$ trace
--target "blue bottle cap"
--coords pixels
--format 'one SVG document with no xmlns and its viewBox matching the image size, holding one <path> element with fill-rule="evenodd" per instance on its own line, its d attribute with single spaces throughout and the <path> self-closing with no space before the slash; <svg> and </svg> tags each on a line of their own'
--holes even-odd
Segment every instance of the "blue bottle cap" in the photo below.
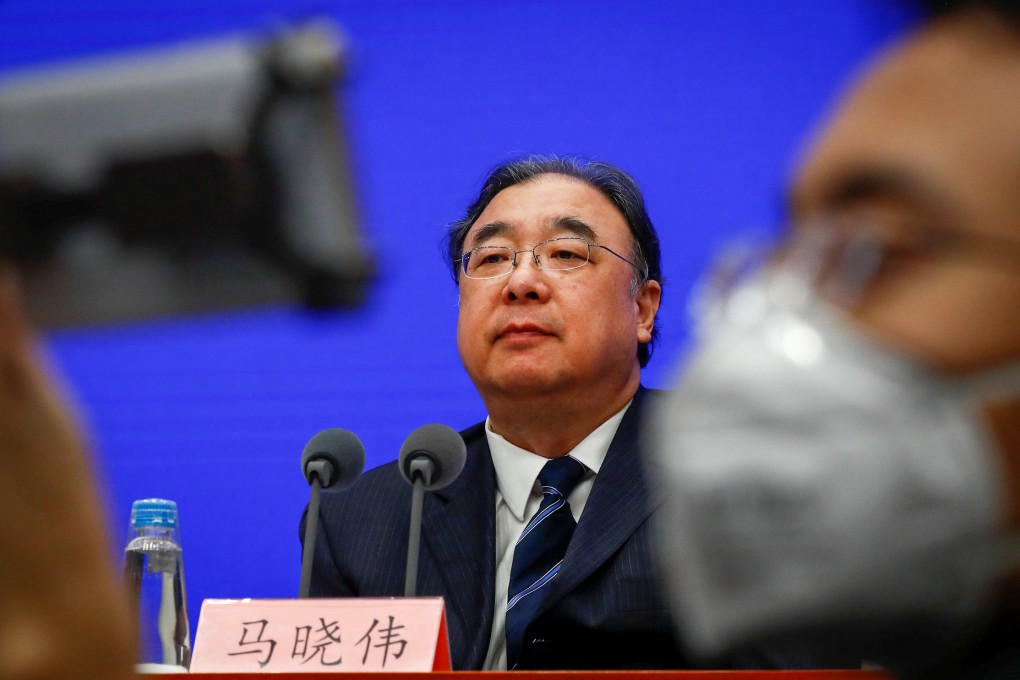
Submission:
<svg viewBox="0 0 1020 680">
<path fill-rule="evenodd" d="M 135 501 L 132 506 L 130 522 L 132 528 L 149 527 L 155 527 L 176 528 L 178 519 L 177 506 L 174 501 L 162 499 L 144 499 Z"/>
</svg>

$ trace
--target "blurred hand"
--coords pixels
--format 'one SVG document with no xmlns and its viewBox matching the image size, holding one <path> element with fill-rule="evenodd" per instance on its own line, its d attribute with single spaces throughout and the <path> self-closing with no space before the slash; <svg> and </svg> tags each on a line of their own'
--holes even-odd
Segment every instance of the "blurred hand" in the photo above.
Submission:
<svg viewBox="0 0 1020 680">
<path fill-rule="evenodd" d="M 134 635 L 125 593 L 114 565 L 100 498 L 79 429 L 51 376 L 44 369 L 35 339 L 21 311 L 17 282 L 14 271 L 0 262 L 0 547 L 0 678 L 130 678 L 134 653 Z"/>
</svg>

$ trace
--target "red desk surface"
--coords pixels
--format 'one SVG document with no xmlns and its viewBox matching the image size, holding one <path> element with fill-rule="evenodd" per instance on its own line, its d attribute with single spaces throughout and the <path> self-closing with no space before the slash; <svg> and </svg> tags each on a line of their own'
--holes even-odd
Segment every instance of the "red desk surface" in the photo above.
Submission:
<svg viewBox="0 0 1020 680">
<path fill-rule="evenodd" d="M 589 678 L 593 680 L 893 680 L 887 672 L 873 670 L 809 670 L 803 671 L 532 671 L 496 672 L 463 671 L 422 673 L 259 673 L 193 673 L 179 676 L 153 675 L 141 675 L 137 677 L 155 680 L 168 680 L 173 677 L 180 677 L 192 680 L 314 680 L 324 677 L 345 678 L 349 680 L 496 680 L 495 676 L 507 676 L 498 680 L 582 680 Z"/>
</svg>

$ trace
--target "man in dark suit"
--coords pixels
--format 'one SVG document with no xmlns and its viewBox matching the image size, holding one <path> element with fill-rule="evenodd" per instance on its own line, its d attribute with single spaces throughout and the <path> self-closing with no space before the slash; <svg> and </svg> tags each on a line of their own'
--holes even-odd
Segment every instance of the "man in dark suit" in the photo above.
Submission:
<svg viewBox="0 0 1020 680">
<path fill-rule="evenodd" d="M 667 667 L 683 666 L 648 553 L 647 520 L 652 509 L 636 449 L 638 414 L 649 395 L 640 386 L 640 368 L 649 359 L 661 291 L 658 240 L 637 186 L 627 174 L 606 164 L 554 158 L 517 161 L 495 168 L 468 213 L 448 233 L 450 261 L 460 292 L 458 343 L 462 361 L 488 408 L 488 420 L 463 432 L 469 450 L 466 468 L 457 482 L 425 499 L 419 593 L 445 597 L 454 664 L 456 669 Z M 367 473 L 351 490 L 325 496 L 311 593 L 322 596 L 402 594 L 406 556 L 410 492 L 393 464 Z M 516 541 L 543 499 L 537 479 L 545 461 L 570 454 L 585 466 L 582 479 L 566 500 L 573 516 L 580 519 L 554 580 L 528 598 L 541 603 L 508 660 L 505 632 L 507 599 Z"/>
<path fill-rule="evenodd" d="M 462 432 L 468 451 L 466 467 L 454 484 L 425 498 L 419 594 L 445 597 L 454 669 L 684 668 L 687 664 L 675 639 L 649 548 L 649 519 L 658 504 L 647 488 L 637 444 L 641 413 L 657 396 L 640 385 L 641 369 L 650 357 L 661 293 L 659 242 L 637 186 L 626 173 L 602 163 L 554 158 L 511 162 L 495 168 L 467 213 L 448 233 L 449 258 L 460 293 L 458 344 L 462 361 L 489 410 L 486 421 Z M 324 495 L 311 591 L 316 596 L 394 596 L 403 594 L 411 490 L 392 463 L 369 472 L 348 491 Z M 574 471 L 571 488 L 549 480 L 547 471 L 562 464 Z M 791 665 L 788 660 L 744 659 L 750 666 Z"/>
<path fill-rule="evenodd" d="M 641 402 L 655 400 L 654 392 L 642 389 L 622 423 L 600 471 L 559 573 L 545 599 L 546 610 L 529 629 L 530 641 L 523 649 L 517 668 L 664 668 L 685 666 L 672 637 L 666 609 L 649 556 L 647 519 L 651 511 L 634 444 Z M 485 668 L 493 626 L 496 585 L 496 474 L 482 423 L 463 432 L 469 453 L 462 475 L 449 486 L 426 496 L 418 589 L 421 594 L 444 596 L 454 669 Z M 326 529 L 317 548 L 312 587 L 312 596 L 394 596 L 403 594 L 410 506 L 409 487 L 392 463 L 369 472 L 348 492 L 324 494 L 321 513 Z"/>
</svg>

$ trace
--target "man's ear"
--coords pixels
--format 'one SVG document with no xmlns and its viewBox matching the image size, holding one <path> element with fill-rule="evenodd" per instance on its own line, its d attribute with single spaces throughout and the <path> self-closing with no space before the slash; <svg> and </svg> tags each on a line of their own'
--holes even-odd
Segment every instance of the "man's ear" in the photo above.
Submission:
<svg viewBox="0 0 1020 680">
<path fill-rule="evenodd" d="M 637 338 L 639 343 L 646 344 L 652 340 L 652 333 L 657 312 L 660 304 L 662 290 L 659 282 L 651 280 L 644 283 L 635 296 L 635 302 L 638 314 Z"/>
</svg>

